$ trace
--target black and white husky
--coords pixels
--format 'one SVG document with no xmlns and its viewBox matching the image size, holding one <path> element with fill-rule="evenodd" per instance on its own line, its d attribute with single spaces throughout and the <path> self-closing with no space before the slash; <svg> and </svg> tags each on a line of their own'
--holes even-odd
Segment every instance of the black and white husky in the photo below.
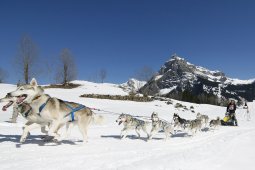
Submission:
<svg viewBox="0 0 255 170">
<path fill-rule="evenodd" d="M 185 120 L 187 119 L 182 118 L 176 113 L 175 112 L 173 116 L 174 126 L 176 128 L 182 128 L 184 131 L 187 127 L 187 126 L 190 122 L 190 120 Z"/>
</svg>

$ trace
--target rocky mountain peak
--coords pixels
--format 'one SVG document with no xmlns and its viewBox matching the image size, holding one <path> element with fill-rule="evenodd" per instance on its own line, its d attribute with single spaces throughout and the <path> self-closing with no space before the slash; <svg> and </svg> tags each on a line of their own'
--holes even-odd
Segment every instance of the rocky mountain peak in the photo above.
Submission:
<svg viewBox="0 0 255 170">
<path fill-rule="evenodd" d="M 174 54 L 161 68 L 159 72 L 159 74 L 164 74 L 169 71 L 184 72 L 192 71 L 191 65 L 189 65 L 189 64 L 185 59 L 178 56 L 179 55 Z"/>
<path fill-rule="evenodd" d="M 245 98 L 249 100 L 255 98 L 255 94 L 250 94 L 246 92 L 247 88 L 255 90 L 255 84 L 254 80 L 245 81 L 241 80 L 228 78 L 223 72 L 216 70 L 217 71 L 212 71 L 203 67 L 192 64 L 187 61 L 183 58 L 178 56 L 177 54 L 173 54 L 169 60 L 165 62 L 158 72 L 157 76 L 155 76 L 141 88 L 141 92 L 146 94 L 153 95 L 166 95 L 170 96 L 174 93 L 178 95 L 182 94 L 182 92 L 187 91 L 192 94 L 196 96 L 202 94 L 218 96 L 222 96 L 226 98 L 230 96 L 236 98 Z"/>
</svg>

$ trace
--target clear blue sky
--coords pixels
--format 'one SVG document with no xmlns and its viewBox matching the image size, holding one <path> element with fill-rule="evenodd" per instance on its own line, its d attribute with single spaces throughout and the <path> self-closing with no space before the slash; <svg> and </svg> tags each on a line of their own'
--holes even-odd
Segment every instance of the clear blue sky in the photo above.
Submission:
<svg viewBox="0 0 255 170">
<path fill-rule="evenodd" d="M 78 79 L 87 79 L 101 68 L 105 68 L 108 72 L 107 82 L 121 83 L 132 77 L 135 71 L 145 65 L 152 67 L 156 72 L 172 54 L 176 53 L 190 62 L 213 70 L 217 69 L 224 72 L 230 77 L 244 79 L 255 78 L 255 1 L 251 0 L 157 0 L 87 0 L 35 0 L 8 0 L 0 2 L 0 67 L 6 70 L 9 74 L 7 81 L 11 83 L 17 82 L 19 76 L 13 68 L 12 59 L 17 53 L 18 43 L 22 35 L 28 34 L 39 47 L 41 60 L 41 65 L 58 56 L 62 48 L 69 48 L 75 57 L 78 70 Z M 41 74 L 38 78 L 40 83 L 48 83 L 52 80 L 48 74 Z"/>
</svg>

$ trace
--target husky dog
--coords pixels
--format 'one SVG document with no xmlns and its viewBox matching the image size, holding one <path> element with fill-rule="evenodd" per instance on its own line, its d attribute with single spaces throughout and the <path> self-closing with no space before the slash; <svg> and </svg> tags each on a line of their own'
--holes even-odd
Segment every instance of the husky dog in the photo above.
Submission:
<svg viewBox="0 0 255 170">
<path fill-rule="evenodd" d="M 189 120 L 188 120 L 181 118 L 178 114 L 174 113 L 173 118 L 174 123 L 174 127 L 182 127 L 180 128 L 185 129 L 189 123 L 191 121 Z"/>
<path fill-rule="evenodd" d="M 149 136 L 149 139 L 152 139 L 153 135 L 155 135 L 155 133 L 157 133 L 161 128 L 164 131 L 166 136 L 165 139 L 166 141 L 169 137 L 170 132 L 172 134 L 173 134 L 174 129 L 172 125 L 169 123 L 165 121 L 159 119 L 159 118 L 157 113 L 153 112 L 151 116 L 152 123 L 152 127 L 151 132 Z"/>
<path fill-rule="evenodd" d="M 120 136 L 122 140 L 123 139 L 127 136 L 127 132 L 130 130 L 136 129 L 135 130 L 136 132 L 139 138 L 140 138 L 140 133 L 138 132 L 142 129 L 147 135 L 148 138 L 149 136 L 149 135 L 146 128 L 147 124 L 145 121 L 137 119 L 132 116 L 128 114 L 121 114 L 116 121 L 118 124 L 119 126 L 122 122 L 124 126 L 124 127 L 121 131 L 121 132 Z"/>
<path fill-rule="evenodd" d="M 205 128 L 206 127 L 209 121 L 209 117 L 207 115 L 203 115 L 199 113 L 197 113 L 196 118 L 202 120 L 202 125 L 203 123 Z"/>
<path fill-rule="evenodd" d="M 39 127 L 41 127 L 41 132 L 47 134 L 46 127 L 47 126 L 49 125 L 49 122 L 43 123 L 45 121 L 37 121 L 41 119 L 40 118 L 37 114 L 33 113 L 32 107 L 25 103 L 17 104 L 16 101 L 15 97 L 9 97 L 7 96 L 1 99 L 0 98 L 0 102 L 7 102 L 9 103 L 4 106 L 3 106 L 2 110 L 5 111 L 12 105 L 15 104 L 16 112 L 21 114 L 24 118 L 28 120 L 23 128 L 23 134 L 20 139 L 20 143 L 25 142 L 26 139 L 30 131 L 30 130 L 34 129 L 34 128 L 30 128 L 29 132 L 28 129 L 26 127 L 36 123 L 35 128 Z"/>
<path fill-rule="evenodd" d="M 221 124 L 220 116 L 219 118 L 218 116 L 216 120 L 211 120 L 209 124 L 211 128 L 212 126 L 215 130 L 215 128 L 220 126 Z"/>
<path fill-rule="evenodd" d="M 10 119 L 10 123 L 16 123 L 17 121 L 18 116 L 19 114 L 18 109 L 18 105 L 14 100 L 12 106 L 13 104 L 13 110 L 12 117 Z M 17 87 L 20 86 L 20 82 L 19 84 L 18 82 Z"/>
<path fill-rule="evenodd" d="M 46 131 L 46 127 L 50 128 L 50 122 L 46 123 L 42 123 L 42 121 L 37 122 L 38 118 L 40 121 L 40 118 L 38 114 L 37 113 L 33 113 L 33 111 L 30 105 L 26 103 L 19 104 L 19 105 L 15 103 L 16 99 L 14 98 L 7 97 L 0 99 L 0 103 L 3 102 L 10 102 L 4 106 L 3 106 L 2 110 L 5 111 L 13 104 L 16 104 L 15 109 L 16 107 L 17 113 L 20 113 L 24 118 L 28 120 L 23 128 L 24 130 L 25 128 L 25 127 L 32 124 L 36 122 L 38 126 L 41 126 L 41 132 L 45 134 L 48 134 L 48 131 Z M 71 130 L 72 127 L 77 124 L 77 121 L 73 121 L 71 122 L 67 122 L 66 125 L 66 129 L 64 137 L 66 138 L 70 136 Z M 23 131 L 23 134 L 20 140 L 21 143 L 25 141 L 27 137 L 30 132 Z M 28 130 L 27 128 L 26 130 Z M 30 130 L 32 130 L 31 128 Z"/>
<path fill-rule="evenodd" d="M 29 85 L 23 85 L 19 86 L 16 90 L 7 94 L 8 97 L 16 97 L 18 104 L 24 103 L 28 103 L 31 107 L 34 113 L 38 114 L 33 122 L 37 124 L 29 125 L 25 127 L 24 131 L 28 131 L 35 126 L 37 127 L 43 124 L 50 122 L 51 124 L 50 129 L 49 127 L 48 135 L 56 140 L 58 140 L 60 136 L 57 133 L 60 128 L 65 124 L 70 121 L 77 121 L 78 126 L 83 137 L 84 144 L 87 140 L 87 130 L 92 120 L 97 123 L 103 120 L 103 118 L 94 114 L 90 109 L 77 103 L 63 101 L 57 98 L 51 97 L 49 95 L 45 94 L 43 88 L 37 84 L 37 81 L 33 78 Z"/>
<path fill-rule="evenodd" d="M 202 127 L 202 120 L 200 119 L 194 119 L 196 120 L 191 120 L 188 124 L 187 126 L 189 130 L 190 129 L 192 132 L 192 136 L 199 130 L 200 131 Z"/>
</svg>

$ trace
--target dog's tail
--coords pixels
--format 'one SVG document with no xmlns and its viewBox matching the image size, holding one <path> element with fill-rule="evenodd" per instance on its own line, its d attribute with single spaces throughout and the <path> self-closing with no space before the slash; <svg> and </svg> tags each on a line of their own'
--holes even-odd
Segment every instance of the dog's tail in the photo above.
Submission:
<svg viewBox="0 0 255 170">
<path fill-rule="evenodd" d="M 95 114 L 97 113 L 92 112 L 92 119 L 93 123 L 98 124 L 103 124 L 104 120 L 104 117 L 101 115 Z"/>
</svg>

